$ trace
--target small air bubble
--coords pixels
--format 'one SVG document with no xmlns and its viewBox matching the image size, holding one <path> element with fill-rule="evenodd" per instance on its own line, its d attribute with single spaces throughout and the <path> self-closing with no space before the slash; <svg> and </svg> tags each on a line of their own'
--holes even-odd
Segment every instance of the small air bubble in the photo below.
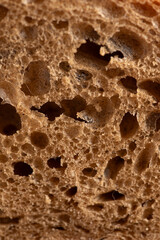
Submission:
<svg viewBox="0 0 160 240">
<path fill-rule="evenodd" d="M 75 186 L 66 191 L 66 195 L 69 197 L 73 197 L 77 192 L 77 187 Z"/>
<path fill-rule="evenodd" d="M 51 168 L 61 168 L 61 157 L 57 157 L 55 158 L 50 158 L 47 162 L 48 166 Z"/>
<path fill-rule="evenodd" d="M 32 174 L 33 173 L 33 169 L 26 163 L 22 162 L 17 162 L 15 163 L 14 164 L 14 173 L 15 175 L 24 176 L 28 176 Z"/>
</svg>

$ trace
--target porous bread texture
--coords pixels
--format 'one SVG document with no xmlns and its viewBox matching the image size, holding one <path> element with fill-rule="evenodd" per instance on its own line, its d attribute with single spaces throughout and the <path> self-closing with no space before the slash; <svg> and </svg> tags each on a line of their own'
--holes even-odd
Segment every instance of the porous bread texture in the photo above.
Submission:
<svg viewBox="0 0 160 240">
<path fill-rule="evenodd" d="M 147 1 L 129 0 L 26 0 L 0 0 L 0 139 L 1 147 L 0 152 L 0 240 L 7 240 L 121 240 L 160 240 L 160 160 L 159 156 L 160 142 L 160 69 L 160 0 Z"/>
</svg>

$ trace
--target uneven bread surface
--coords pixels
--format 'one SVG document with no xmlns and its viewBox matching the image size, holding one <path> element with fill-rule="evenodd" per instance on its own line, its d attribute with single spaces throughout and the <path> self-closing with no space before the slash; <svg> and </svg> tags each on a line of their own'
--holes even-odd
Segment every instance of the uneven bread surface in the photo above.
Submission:
<svg viewBox="0 0 160 240">
<path fill-rule="evenodd" d="M 0 0 L 0 141 L 1 145 L 0 154 L 0 240 L 7 240 L 117 240 L 160 240 L 160 134 L 160 4 L 159 0 L 145 1 L 129 0 L 9 0 Z"/>
</svg>

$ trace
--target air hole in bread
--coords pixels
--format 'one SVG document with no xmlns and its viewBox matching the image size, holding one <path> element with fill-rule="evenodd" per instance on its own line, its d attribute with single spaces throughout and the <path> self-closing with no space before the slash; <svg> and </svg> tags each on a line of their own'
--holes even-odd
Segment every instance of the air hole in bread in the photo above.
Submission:
<svg viewBox="0 0 160 240">
<path fill-rule="evenodd" d="M 121 137 L 124 138 L 129 138 L 136 134 L 137 130 L 138 130 L 139 126 L 136 115 L 134 116 L 128 112 L 123 116 L 123 118 L 120 124 L 120 129 Z"/>
<path fill-rule="evenodd" d="M 64 113 L 65 115 L 70 117 L 74 119 L 79 121 L 83 121 L 83 120 L 77 117 L 77 113 L 83 111 L 86 107 L 87 104 L 86 103 L 85 99 L 84 99 L 80 96 L 79 95 L 70 100 L 63 100 L 61 101 L 61 105 L 64 110 Z"/>
<path fill-rule="evenodd" d="M 33 164 L 34 164 L 35 168 L 40 169 L 38 170 L 43 170 L 44 168 L 44 161 L 39 157 L 35 157 Z"/>
<path fill-rule="evenodd" d="M 120 94 L 116 94 L 114 95 L 109 99 L 112 101 L 114 108 L 118 109 L 120 107 L 121 101 L 119 95 Z"/>
<path fill-rule="evenodd" d="M 37 39 L 38 35 L 38 31 L 37 26 L 27 26 L 23 27 L 23 29 L 21 30 L 21 34 L 22 38 L 28 41 L 35 41 L 33 40 Z"/>
<path fill-rule="evenodd" d="M 136 95 L 137 91 L 137 80 L 134 78 L 130 76 L 126 76 L 128 77 L 122 78 L 121 77 L 120 82 L 125 89 L 132 93 L 135 93 Z"/>
<path fill-rule="evenodd" d="M 65 230 L 64 227 L 60 226 L 54 226 L 56 227 L 52 227 L 57 230 L 61 230 L 64 231 Z"/>
<path fill-rule="evenodd" d="M 38 25 L 41 26 L 45 24 L 46 20 L 42 18 L 42 20 L 41 18 L 38 22 Z"/>
<path fill-rule="evenodd" d="M 63 214 L 59 216 L 59 220 L 64 222 L 69 223 L 70 221 L 70 216 L 66 214 Z"/>
<path fill-rule="evenodd" d="M 21 89 L 25 94 L 26 95 L 35 96 L 39 95 L 43 95 L 49 92 L 50 88 L 50 73 L 48 68 L 45 62 L 40 60 L 38 61 L 34 61 L 30 62 L 28 66 L 25 70 L 24 77 L 24 82 Z"/>
<path fill-rule="evenodd" d="M 67 61 L 63 61 L 59 63 L 59 68 L 65 72 L 69 72 L 71 69 L 71 68 L 68 62 Z"/>
<path fill-rule="evenodd" d="M 50 180 L 51 184 L 56 185 L 58 185 L 60 181 L 58 177 L 51 177 Z"/>
<path fill-rule="evenodd" d="M 101 45 L 95 44 L 97 43 L 92 42 L 89 40 L 87 40 L 86 43 L 80 44 L 82 45 L 78 48 L 76 53 L 75 54 L 75 58 L 76 60 L 82 62 L 80 63 L 87 64 L 89 62 L 91 62 L 93 66 L 99 64 L 97 65 L 105 66 L 109 63 L 110 59 L 110 54 L 106 54 L 105 56 L 101 56 L 100 53 L 100 51 Z"/>
<path fill-rule="evenodd" d="M 117 192 L 119 191 L 114 190 L 106 193 L 104 193 L 99 195 L 99 200 L 104 201 L 108 201 L 121 200 L 125 199 L 125 198 L 124 194 Z"/>
<path fill-rule="evenodd" d="M 151 220 L 153 217 L 153 209 L 152 208 L 148 208 L 144 210 L 143 217 L 144 218 L 148 220 Z"/>
<path fill-rule="evenodd" d="M 76 73 L 76 79 L 81 82 L 82 81 L 87 81 L 91 79 L 92 78 L 92 74 L 86 70 L 84 70 L 80 69 L 82 70 L 77 70 Z"/>
<path fill-rule="evenodd" d="M 110 159 L 104 172 L 104 176 L 108 179 L 111 178 L 113 180 L 115 179 L 119 172 L 122 168 L 124 165 L 124 159 L 118 156 L 116 157 L 115 157 L 111 159 Z"/>
<path fill-rule="evenodd" d="M 35 107 L 31 107 L 31 110 L 40 112 L 41 113 L 45 114 L 45 115 L 48 119 L 50 121 L 54 121 L 56 117 L 58 117 L 63 113 L 63 109 L 58 106 L 55 102 L 48 102 L 44 104 L 39 108 L 41 109 L 39 109 Z"/>
<path fill-rule="evenodd" d="M 147 2 L 143 4 L 143 3 L 138 2 L 135 2 L 131 3 L 131 5 L 135 11 L 141 15 L 145 16 L 146 17 L 153 17 L 157 15 L 157 13 L 153 7 L 149 4 Z"/>
<path fill-rule="evenodd" d="M 20 220 L 20 217 L 11 218 L 9 217 L 1 217 L 0 220 L 0 224 L 5 224 L 3 225 L 8 224 L 18 224 Z"/>
<path fill-rule="evenodd" d="M 118 224 L 122 225 L 127 223 L 129 216 L 128 214 L 126 217 L 119 219 L 118 220 L 114 222 L 114 224 Z"/>
<path fill-rule="evenodd" d="M 60 190 L 61 191 L 63 192 L 66 191 L 67 187 L 63 186 L 65 187 L 61 187 Z"/>
<path fill-rule="evenodd" d="M 118 215 L 122 215 L 121 216 L 125 215 L 127 211 L 127 207 L 123 206 L 118 206 L 117 212 L 118 210 Z"/>
<path fill-rule="evenodd" d="M 77 187 L 75 186 L 73 187 L 72 187 L 66 191 L 66 195 L 69 197 L 73 197 L 77 192 Z"/>
<path fill-rule="evenodd" d="M 12 152 L 17 153 L 19 150 L 20 149 L 16 146 L 12 146 L 11 149 Z"/>
<path fill-rule="evenodd" d="M 154 112 L 150 113 L 147 117 L 146 121 L 146 125 L 150 130 L 159 131 L 160 127 L 160 112 Z"/>
<path fill-rule="evenodd" d="M 137 173 L 140 174 L 143 172 L 149 167 L 150 161 L 152 158 L 155 152 L 155 147 L 153 143 L 147 143 L 145 147 L 140 153 L 135 164 L 134 168 Z"/>
<path fill-rule="evenodd" d="M 13 164 L 14 168 L 14 173 L 15 175 L 24 176 L 28 176 L 32 174 L 33 172 L 33 170 L 30 165 L 24 162 L 17 162 Z"/>
<path fill-rule="evenodd" d="M 92 104 L 87 105 L 86 109 L 79 114 L 81 118 L 87 122 L 88 123 L 93 123 L 98 126 L 101 127 L 102 127 L 109 121 L 112 116 L 114 111 L 114 107 L 112 103 L 109 98 L 99 96 L 101 97 L 94 98 L 92 102 Z"/>
<path fill-rule="evenodd" d="M 68 28 L 68 21 L 58 21 L 54 20 L 53 22 L 52 20 L 52 23 L 56 29 Z"/>
<path fill-rule="evenodd" d="M 4 163 L 8 161 L 8 157 L 3 154 L 0 154 L 0 163 Z"/>
<path fill-rule="evenodd" d="M 74 27 L 73 29 L 72 27 L 73 35 L 74 35 L 78 36 L 83 39 L 87 39 L 85 40 L 89 39 L 91 41 L 95 41 L 99 39 L 100 37 L 99 35 L 91 25 L 87 24 L 87 22 L 85 21 L 83 22 L 79 22 L 76 24 L 75 22 Z"/>
<path fill-rule="evenodd" d="M 89 39 L 91 41 L 95 41 L 99 39 L 100 37 L 98 33 L 97 33 L 93 27 L 94 26 L 89 25 L 84 22 L 80 25 L 79 24 L 79 29 L 81 29 L 81 31 L 83 35 L 83 36 L 85 39 Z"/>
<path fill-rule="evenodd" d="M 100 35 L 96 32 L 92 26 L 88 25 L 87 25 L 84 31 L 85 37 L 84 35 L 85 39 L 90 39 L 90 41 L 95 41 L 99 39 L 100 37 Z"/>
<path fill-rule="evenodd" d="M 0 102 L 0 132 L 1 134 L 9 136 L 14 134 L 19 130 L 21 129 L 21 119 L 19 114 L 17 113 L 16 108 L 9 104 L 1 104 Z M 2 99 L 1 100 L 2 102 Z"/>
<path fill-rule="evenodd" d="M 56 158 L 51 158 L 47 161 L 47 165 L 51 168 L 61 168 L 61 157 L 54 157 Z"/>
<path fill-rule="evenodd" d="M 115 48 L 123 53 L 124 57 L 129 57 L 134 59 L 138 59 L 143 57 L 146 51 L 145 52 L 145 47 L 146 43 L 145 43 L 144 39 L 143 39 L 136 34 L 136 33 L 124 28 L 120 28 L 120 30 L 114 34 L 112 38 L 110 39 L 112 44 L 113 44 L 114 48 Z"/>
<path fill-rule="evenodd" d="M 35 20 L 31 17 L 29 16 L 25 16 L 24 19 L 28 24 L 32 24 Z"/>
<path fill-rule="evenodd" d="M 146 81 L 139 83 L 138 87 L 141 89 L 143 89 L 148 92 L 148 94 L 153 96 L 153 97 L 159 101 L 160 101 L 160 84 L 158 82 L 154 81 L 153 81 L 147 80 L 149 81 Z"/>
<path fill-rule="evenodd" d="M 115 18 L 119 18 L 125 15 L 125 10 L 121 7 L 119 6 L 115 3 L 111 1 L 104 1 L 103 11 L 104 10 L 108 10 L 106 11 L 110 14 L 109 15 Z"/>
<path fill-rule="evenodd" d="M 34 174 L 34 180 L 35 178 L 36 182 L 41 182 L 39 181 L 43 180 L 43 178 L 41 174 Z"/>
<path fill-rule="evenodd" d="M 117 151 L 117 154 L 121 157 L 125 156 L 127 154 L 127 150 L 125 149 L 121 149 Z"/>
<path fill-rule="evenodd" d="M 132 142 L 130 142 L 129 146 L 129 150 L 133 152 L 136 148 L 136 144 L 133 140 Z"/>
<path fill-rule="evenodd" d="M 30 136 L 31 142 L 33 145 L 41 149 L 43 149 L 49 144 L 49 140 L 46 134 L 41 132 L 35 131 L 33 132 L 32 132 Z"/>
<path fill-rule="evenodd" d="M 15 182 L 13 178 L 8 178 L 7 181 L 12 184 L 13 183 Z"/>
<path fill-rule="evenodd" d="M 9 9 L 4 6 L 0 4 L 0 21 L 2 21 L 6 16 L 9 10 L 7 10 Z"/>
<path fill-rule="evenodd" d="M 6 181 L 0 181 L 0 189 L 4 189 L 7 188 L 7 184 L 8 185 Z"/>
<path fill-rule="evenodd" d="M 6 135 L 13 135 L 15 132 L 16 134 L 17 128 L 15 125 L 11 124 L 8 125 L 3 128 L 3 134 Z"/>
<path fill-rule="evenodd" d="M 93 205 L 89 205 L 86 207 L 90 210 L 98 212 L 102 210 L 104 207 L 104 205 L 102 204 L 95 204 Z"/>
<path fill-rule="evenodd" d="M 120 51 L 115 51 L 110 55 L 113 57 L 117 56 L 117 57 L 122 59 L 123 57 L 124 59 L 124 56 L 122 52 Z"/>
<path fill-rule="evenodd" d="M 21 147 L 23 151 L 27 152 L 25 153 L 33 154 L 34 152 L 34 148 L 31 144 L 27 143 L 24 143 Z"/>
<path fill-rule="evenodd" d="M 92 168 L 84 168 L 82 171 L 82 172 L 85 176 L 92 177 L 93 177 L 97 174 L 97 170 L 96 170 Z"/>
</svg>

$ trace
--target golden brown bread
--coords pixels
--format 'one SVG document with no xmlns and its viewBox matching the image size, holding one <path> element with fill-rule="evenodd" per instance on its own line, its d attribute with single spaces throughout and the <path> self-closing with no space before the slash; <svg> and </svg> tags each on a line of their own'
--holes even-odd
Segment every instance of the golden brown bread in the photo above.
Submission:
<svg viewBox="0 0 160 240">
<path fill-rule="evenodd" d="M 160 142 L 160 69 L 160 0 L 145 1 L 129 0 L 1 0 L 0 5 L 0 144 L 0 240 L 7 240 L 105 240 L 160 240 L 160 160 L 159 156 Z"/>
</svg>

